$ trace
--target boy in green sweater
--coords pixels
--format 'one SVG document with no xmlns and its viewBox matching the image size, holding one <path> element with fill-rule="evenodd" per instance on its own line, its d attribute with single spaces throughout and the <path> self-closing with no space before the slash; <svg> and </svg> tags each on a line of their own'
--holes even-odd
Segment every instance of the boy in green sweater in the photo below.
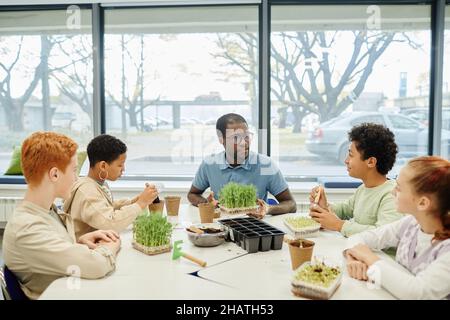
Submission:
<svg viewBox="0 0 450 320">
<path fill-rule="evenodd" d="M 313 188 L 310 195 L 310 202 L 314 204 L 310 208 L 310 215 L 313 219 L 321 224 L 322 228 L 340 232 L 347 237 L 360 232 L 378 227 L 392 222 L 402 217 L 396 210 L 392 191 L 395 186 L 395 181 L 387 179 L 386 175 L 393 167 L 398 149 L 394 139 L 394 134 L 387 128 L 378 124 L 365 123 L 353 127 L 349 133 L 350 146 L 348 155 L 345 161 L 349 175 L 355 178 L 361 179 L 363 183 L 349 199 L 341 203 L 332 205 L 328 204 L 325 192 L 320 186 Z"/>
</svg>

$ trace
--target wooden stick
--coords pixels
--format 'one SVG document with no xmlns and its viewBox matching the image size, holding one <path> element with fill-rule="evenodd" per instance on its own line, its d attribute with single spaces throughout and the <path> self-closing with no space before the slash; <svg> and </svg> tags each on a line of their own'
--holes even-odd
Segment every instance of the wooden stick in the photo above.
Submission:
<svg viewBox="0 0 450 320">
<path fill-rule="evenodd" d="M 203 234 L 204 232 L 204 231 L 194 226 L 192 226 L 188 228 L 189 230 L 195 233 L 199 234 Z"/>
<path fill-rule="evenodd" d="M 182 253 L 182 256 L 187 259 L 190 260 L 195 263 L 203 267 L 205 267 L 207 264 L 208 263 L 204 261 L 194 257 L 186 253 Z"/>
<path fill-rule="evenodd" d="M 317 194 L 316 192 L 315 203 L 317 204 L 319 203 L 321 194 L 322 187 L 320 185 L 318 188 Z"/>
</svg>

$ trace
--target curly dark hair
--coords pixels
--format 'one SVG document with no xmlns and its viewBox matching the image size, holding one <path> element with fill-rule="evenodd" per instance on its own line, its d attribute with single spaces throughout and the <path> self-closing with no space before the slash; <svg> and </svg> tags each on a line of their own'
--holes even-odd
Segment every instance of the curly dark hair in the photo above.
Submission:
<svg viewBox="0 0 450 320">
<path fill-rule="evenodd" d="M 115 160 L 119 158 L 120 155 L 126 153 L 127 149 L 126 145 L 120 140 L 111 135 L 103 134 L 96 137 L 90 141 L 87 147 L 87 152 L 91 168 L 95 166 L 95 164 L 101 161 L 107 162 L 108 164 Z"/>
<path fill-rule="evenodd" d="M 377 160 L 376 168 L 380 174 L 385 175 L 391 170 L 396 160 L 396 156 L 398 152 L 398 147 L 395 141 L 394 133 L 384 126 L 379 124 L 369 123 L 363 123 L 353 127 L 348 134 L 350 141 L 355 142 L 356 149 L 361 153 L 363 161 L 371 157 L 375 157 Z"/>
</svg>

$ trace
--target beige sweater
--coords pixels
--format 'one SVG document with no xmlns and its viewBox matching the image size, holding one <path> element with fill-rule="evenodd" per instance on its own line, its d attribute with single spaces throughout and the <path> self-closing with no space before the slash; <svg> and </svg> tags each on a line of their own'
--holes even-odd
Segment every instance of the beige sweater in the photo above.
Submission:
<svg viewBox="0 0 450 320">
<path fill-rule="evenodd" d="M 127 228 L 142 211 L 141 207 L 132 200 L 124 199 L 113 202 L 110 198 L 98 183 L 89 177 L 82 177 L 73 186 L 70 198 L 65 201 L 64 206 L 64 212 L 70 214 L 74 221 L 75 233 L 77 238 L 84 234 L 98 229 L 109 230 L 111 229 L 120 232 Z"/>
<path fill-rule="evenodd" d="M 5 263 L 20 281 L 22 289 L 27 296 L 32 299 L 37 299 L 44 290 L 55 280 L 61 277 L 69 276 L 78 270 L 80 277 L 90 279 L 102 278 L 115 269 L 115 256 L 107 247 L 101 246 L 94 250 L 89 249 L 86 245 L 76 243 L 75 238 L 72 219 L 66 214 L 59 212 L 53 207 L 53 213 L 37 205 L 27 201 L 23 202 L 17 206 L 11 219 L 5 227 L 3 242 L 3 254 Z"/>
</svg>

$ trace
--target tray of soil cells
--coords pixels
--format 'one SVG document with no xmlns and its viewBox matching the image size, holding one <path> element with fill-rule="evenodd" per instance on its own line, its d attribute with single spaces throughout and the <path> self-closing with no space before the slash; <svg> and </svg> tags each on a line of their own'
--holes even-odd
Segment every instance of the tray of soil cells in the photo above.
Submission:
<svg viewBox="0 0 450 320">
<path fill-rule="evenodd" d="M 223 219 L 218 221 L 218 223 L 222 224 L 228 232 L 227 240 L 235 242 L 236 244 L 240 246 L 249 253 L 254 253 L 260 251 L 279 250 L 282 248 L 283 242 L 284 232 L 276 228 L 265 222 L 252 217 L 238 217 L 231 219 Z"/>
<path fill-rule="evenodd" d="M 200 224 L 193 225 L 186 229 L 187 234 L 189 239 L 195 246 L 204 247 L 210 247 L 217 246 L 225 242 L 225 239 L 227 235 L 227 229 L 223 225 L 216 223 L 206 223 Z"/>
</svg>

